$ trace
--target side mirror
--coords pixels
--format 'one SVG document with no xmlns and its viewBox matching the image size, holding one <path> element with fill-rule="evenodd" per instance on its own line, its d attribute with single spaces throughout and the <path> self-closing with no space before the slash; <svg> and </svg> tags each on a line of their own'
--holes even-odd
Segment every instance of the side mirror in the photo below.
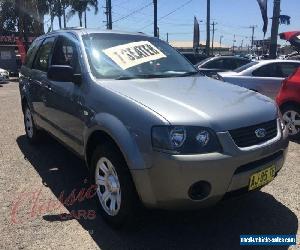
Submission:
<svg viewBox="0 0 300 250">
<path fill-rule="evenodd" d="M 64 82 L 73 82 L 77 84 L 79 84 L 81 81 L 81 75 L 75 74 L 77 75 L 75 75 L 72 67 L 67 65 L 52 65 L 48 70 L 47 75 L 48 79 L 55 81 Z"/>
</svg>

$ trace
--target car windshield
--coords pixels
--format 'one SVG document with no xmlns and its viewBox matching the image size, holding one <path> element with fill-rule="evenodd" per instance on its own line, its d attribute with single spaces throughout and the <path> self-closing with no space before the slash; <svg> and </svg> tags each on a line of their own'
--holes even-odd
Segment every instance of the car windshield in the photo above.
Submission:
<svg viewBox="0 0 300 250">
<path fill-rule="evenodd" d="M 119 34 L 91 33 L 93 34 L 84 35 L 83 40 L 89 62 L 92 72 L 96 78 L 101 78 L 118 79 L 123 80 L 133 78 L 150 78 L 163 77 L 186 76 L 199 73 L 198 72 L 191 63 L 190 63 L 174 49 L 166 43 L 156 38 L 153 38 L 141 35 L 133 35 Z"/>
<path fill-rule="evenodd" d="M 259 63 L 257 62 L 251 62 L 238 68 L 234 70 L 234 72 L 239 73 Z"/>
</svg>

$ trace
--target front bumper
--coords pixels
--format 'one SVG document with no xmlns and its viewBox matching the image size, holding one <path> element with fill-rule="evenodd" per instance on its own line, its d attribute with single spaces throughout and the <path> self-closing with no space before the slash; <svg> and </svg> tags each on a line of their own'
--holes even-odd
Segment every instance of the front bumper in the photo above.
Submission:
<svg viewBox="0 0 300 250">
<path fill-rule="evenodd" d="M 255 146 L 245 149 L 241 149 L 237 147 L 228 132 L 217 133 L 221 144 L 223 147 L 223 153 L 213 153 L 198 155 L 170 155 L 159 152 L 154 152 L 152 156 L 152 167 L 148 169 L 138 170 L 131 170 L 132 176 L 141 200 L 147 207 L 152 207 L 168 209 L 190 209 L 207 206 L 217 203 L 227 194 L 238 190 L 247 188 L 249 184 L 249 179 L 252 174 L 275 164 L 276 170 L 276 174 L 282 167 L 285 160 L 289 143 L 287 137 L 286 132 L 282 133 L 278 125 L 278 133 L 277 137 L 261 145 Z M 211 185 L 211 189 L 208 195 L 203 199 L 199 200 L 195 200 L 190 197 L 189 192 L 192 185 L 200 181 L 205 181 Z"/>
</svg>

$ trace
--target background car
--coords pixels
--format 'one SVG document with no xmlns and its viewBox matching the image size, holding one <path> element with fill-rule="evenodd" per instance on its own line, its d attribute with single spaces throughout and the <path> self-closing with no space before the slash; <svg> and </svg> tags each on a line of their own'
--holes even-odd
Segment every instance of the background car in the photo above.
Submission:
<svg viewBox="0 0 300 250">
<path fill-rule="evenodd" d="M 293 47 L 296 51 L 288 55 L 287 55 L 286 59 L 291 60 L 300 60 L 300 31 L 291 31 L 289 32 L 284 32 L 280 34 L 279 35 L 282 40 L 285 40 L 289 42 Z"/>
<path fill-rule="evenodd" d="M 282 81 L 287 77 L 291 75 L 300 65 L 300 61 L 284 60 L 266 60 L 260 61 L 252 62 L 237 69 L 233 71 L 229 72 L 222 72 L 217 74 L 216 79 L 217 79 L 247 88 L 265 95 L 275 100 L 275 98 L 279 91 L 281 86 Z"/>
<path fill-rule="evenodd" d="M 8 81 L 9 79 L 9 72 L 7 70 L 0 68 L 0 81 Z"/>
<path fill-rule="evenodd" d="M 276 98 L 276 101 L 282 113 L 284 121 L 289 131 L 289 135 L 291 139 L 300 139 L 300 66 L 292 75 L 283 81 L 280 91 Z"/>
<path fill-rule="evenodd" d="M 196 65 L 197 69 L 202 73 L 207 76 L 212 76 L 216 74 L 218 72 L 230 71 L 240 67 L 251 62 L 251 60 L 247 58 L 234 56 L 220 56 L 218 57 L 214 57 L 208 58 L 204 60 Z"/>
<path fill-rule="evenodd" d="M 189 61 L 194 65 L 195 65 L 200 62 L 207 58 L 208 57 L 204 54 L 202 54 L 191 52 L 181 52 L 182 55 Z"/>
</svg>

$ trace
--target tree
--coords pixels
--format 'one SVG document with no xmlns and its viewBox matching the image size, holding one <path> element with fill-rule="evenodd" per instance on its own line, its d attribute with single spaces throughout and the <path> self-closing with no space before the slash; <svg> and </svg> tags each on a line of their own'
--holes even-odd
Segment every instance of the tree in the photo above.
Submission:
<svg viewBox="0 0 300 250">
<path fill-rule="evenodd" d="M 98 11 L 98 0 L 72 0 L 70 1 L 71 9 L 68 13 L 68 18 L 70 18 L 76 14 L 77 13 L 79 18 L 79 22 L 81 27 L 83 26 L 82 17 L 83 19 L 83 14 L 85 14 L 85 27 L 87 26 L 86 19 L 86 11 L 92 10 L 90 9 L 93 8 L 95 12 L 96 15 Z"/>
<path fill-rule="evenodd" d="M 5 0 L 1 0 L 0 3 L 0 33 L 4 35 L 8 35 L 12 33 L 12 32 L 16 32 L 18 29 L 18 17 L 17 13 L 15 9 L 15 1 L 13 0 L 9 0 L 3 1 Z"/>
</svg>

